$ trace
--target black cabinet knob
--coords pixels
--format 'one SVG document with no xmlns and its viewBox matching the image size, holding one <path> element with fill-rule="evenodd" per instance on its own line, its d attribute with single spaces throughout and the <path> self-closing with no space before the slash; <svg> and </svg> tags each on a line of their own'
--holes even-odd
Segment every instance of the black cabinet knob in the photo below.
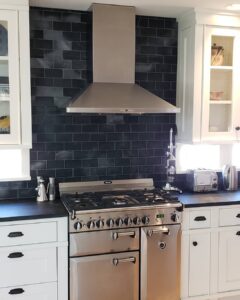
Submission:
<svg viewBox="0 0 240 300">
<path fill-rule="evenodd" d="M 25 255 L 21 252 L 12 252 L 14 253 L 10 253 L 8 256 L 8 258 L 20 258 L 24 256 Z"/>
<path fill-rule="evenodd" d="M 239 131 L 240 130 L 240 126 L 236 126 L 235 129 L 237 131 Z"/>
<path fill-rule="evenodd" d="M 195 240 L 193 243 L 193 247 L 194 245 L 196 247 L 198 244 Z"/>
<path fill-rule="evenodd" d="M 21 237 L 25 235 L 21 232 L 10 232 L 8 235 L 8 237 L 13 238 L 17 237 Z"/>
<path fill-rule="evenodd" d="M 10 295 L 16 295 L 24 293 L 24 290 L 21 288 L 17 288 L 15 289 L 11 289 L 9 292 Z"/>
</svg>

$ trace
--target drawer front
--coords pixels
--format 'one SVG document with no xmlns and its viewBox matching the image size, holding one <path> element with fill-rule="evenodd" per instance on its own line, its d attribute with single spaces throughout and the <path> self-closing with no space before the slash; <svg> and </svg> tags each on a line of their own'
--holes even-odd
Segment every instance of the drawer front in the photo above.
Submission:
<svg viewBox="0 0 240 300">
<path fill-rule="evenodd" d="M 190 217 L 189 224 L 190 229 L 205 228 L 207 228 L 211 226 L 211 214 L 210 210 L 197 210 L 195 211 L 191 211 L 189 217 Z"/>
<path fill-rule="evenodd" d="M 229 208 L 221 208 L 219 211 L 219 225 L 222 226 L 240 225 L 240 208 L 238 207 L 233 207 Z"/>
<path fill-rule="evenodd" d="M 0 289 L 0 299 L 3 300 L 15 300 L 13 299 L 20 300 L 57 300 L 57 283 L 49 283 L 45 284 L 31 285 L 21 286 L 17 286 L 6 288 L 4 288 Z"/>
<path fill-rule="evenodd" d="M 57 241 L 57 226 L 56 222 L 49 222 L 47 223 L 40 223 L 24 224 L 14 225 L 0 226 L 0 246 L 9 246 L 29 244 L 49 242 L 53 242 Z"/>
<path fill-rule="evenodd" d="M 42 247 L 36 248 L 26 246 L 24 247 L 14 247 L 4 248 L 0 249 L 0 288 L 3 287 L 32 284 L 50 282 L 57 281 L 57 247 L 45 248 Z"/>
<path fill-rule="evenodd" d="M 106 231 L 75 233 L 70 234 L 70 256 L 79 256 L 112 252 L 120 252 L 132 250 L 139 250 L 139 228 L 130 228 L 128 229 L 106 230 Z"/>
</svg>

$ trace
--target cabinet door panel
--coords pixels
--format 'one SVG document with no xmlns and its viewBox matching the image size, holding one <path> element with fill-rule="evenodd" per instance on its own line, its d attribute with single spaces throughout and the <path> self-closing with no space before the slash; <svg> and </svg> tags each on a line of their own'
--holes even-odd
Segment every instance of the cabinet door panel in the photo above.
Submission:
<svg viewBox="0 0 240 300">
<path fill-rule="evenodd" d="M 15 247 L 3 247 L 0 251 L 0 287 L 5 287 L 19 285 L 35 284 L 38 283 L 52 282 L 57 280 L 57 249 L 54 247 L 46 247 L 46 248 L 38 246 L 34 248 L 30 246 L 17 246 Z"/>
<path fill-rule="evenodd" d="M 229 229 L 227 229 L 219 233 L 219 272 L 218 276 L 219 280 L 219 292 L 229 291 L 233 290 L 240 289 L 240 262 L 239 258 L 240 250 L 240 226 Z"/>
<path fill-rule="evenodd" d="M 0 243 L 1 247 L 4 246 L 11 246 L 29 244 L 31 244 L 53 242 L 57 241 L 57 231 L 56 222 L 43 222 L 45 223 L 22 224 L 14 225 L 0 226 Z"/>
<path fill-rule="evenodd" d="M 209 292 L 210 270 L 210 233 L 193 233 L 190 235 L 189 254 L 189 296 L 194 296 L 207 295 Z"/>
<path fill-rule="evenodd" d="M 0 47 L 0 144 L 20 144 L 20 109 L 19 66 L 18 24 L 18 16 L 17 11 L 9 11 L 0 11 L 0 36 L 1 40 Z"/>
<path fill-rule="evenodd" d="M 238 50 L 240 46 L 240 30 L 235 30 L 210 27 L 206 26 L 205 30 L 204 43 L 204 69 L 203 92 L 202 130 L 202 141 L 219 141 L 236 140 L 236 134 L 235 127 L 239 125 L 237 113 L 239 110 L 239 84 L 237 83 L 240 73 L 240 61 L 238 53 Z"/>
<path fill-rule="evenodd" d="M 0 289 L 0 299 L 3 300 L 11 300 L 15 299 L 20 300 L 57 300 L 57 283 L 49 283 L 45 284 L 31 285 L 22 286 L 18 286 Z"/>
</svg>

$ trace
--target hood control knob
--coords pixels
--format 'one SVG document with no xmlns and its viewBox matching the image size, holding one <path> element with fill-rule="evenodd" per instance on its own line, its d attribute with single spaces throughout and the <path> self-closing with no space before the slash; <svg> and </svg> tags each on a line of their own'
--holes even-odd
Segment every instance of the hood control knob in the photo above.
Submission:
<svg viewBox="0 0 240 300">
<path fill-rule="evenodd" d="M 76 230 L 80 230 L 82 228 L 82 224 L 80 222 L 76 222 L 75 224 L 74 222 L 74 227 Z"/>
<path fill-rule="evenodd" d="M 142 218 L 142 222 L 144 225 L 148 225 L 150 221 L 149 217 L 145 216 Z"/>
<path fill-rule="evenodd" d="M 138 217 L 136 217 L 133 219 L 133 223 L 136 225 L 140 225 L 141 221 L 142 220 Z"/>
<path fill-rule="evenodd" d="M 125 225 L 130 226 L 132 223 L 132 219 L 130 217 L 126 217 L 124 220 Z"/>
<path fill-rule="evenodd" d="M 110 218 L 111 219 L 106 220 L 108 221 L 106 222 L 108 227 L 112 228 L 114 225 L 114 220 Z"/>
<path fill-rule="evenodd" d="M 96 226 L 95 225 L 94 221 L 90 221 L 87 223 L 87 227 L 90 229 L 92 229 Z"/>
<path fill-rule="evenodd" d="M 171 217 L 171 220 L 174 222 L 180 222 L 180 218 L 178 214 L 174 213 L 173 213 Z"/>
<path fill-rule="evenodd" d="M 97 228 L 103 228 L 104 227 L 104 223 L 103 220 L 98 220 L 96 223 Z"/>
<path fill-rule="evenodd" d="M 123 219 L 122 218 L 118 218 L 116 221 L 116 225 L 118 226 L 122 226 L 123 224 Z"/>
</svg>

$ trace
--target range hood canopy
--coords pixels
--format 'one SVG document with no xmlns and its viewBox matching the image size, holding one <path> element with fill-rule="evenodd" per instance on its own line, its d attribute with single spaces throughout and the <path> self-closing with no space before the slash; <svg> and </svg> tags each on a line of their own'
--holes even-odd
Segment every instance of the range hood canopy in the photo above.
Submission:
<svg viewBox="0 0 240 300">
<path fill-rule="evenodd" d="M 74 113 L 100 113 L 104 114 L 113 113 L 128 113 L 132 114 L 155 113 L 179 113 L 180 109 L 146 90 L 135 83 L 135 8 L 128 6 L 109 5 L 101 4 L 93 4 L 92 8 L 93 12 L 93 83 L 79 96 L 72 101 L 67 108 L 67 112 Z"/>
</svg>

